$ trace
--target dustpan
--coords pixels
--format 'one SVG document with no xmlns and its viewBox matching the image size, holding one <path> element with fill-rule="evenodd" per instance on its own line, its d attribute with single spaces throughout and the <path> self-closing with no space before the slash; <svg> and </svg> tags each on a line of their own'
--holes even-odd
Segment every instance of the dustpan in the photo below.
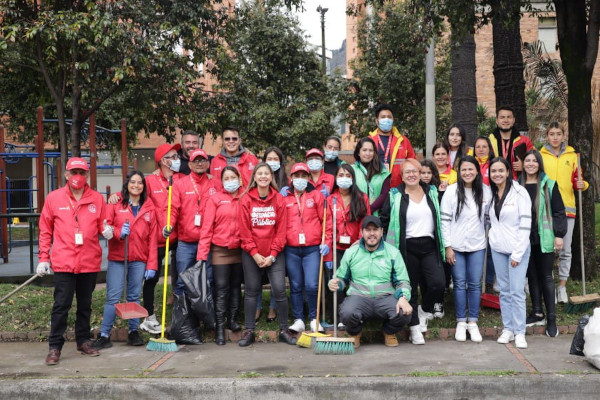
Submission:
<svg viewBox="0 0 600 400">
<path fill-rule="evenodd" d="M 145 318 L 149 316 L 148 311 L 144 307 L 137 303 L 133 302 L 123 302 L 115 305 L 116 313 L 121 319 L 126 319 Z M 124 262 L 124 282 L 122 302 L 126 300 L 127 284 L 128 256 L 128 236 L 125 237 Z"/>
</svg>

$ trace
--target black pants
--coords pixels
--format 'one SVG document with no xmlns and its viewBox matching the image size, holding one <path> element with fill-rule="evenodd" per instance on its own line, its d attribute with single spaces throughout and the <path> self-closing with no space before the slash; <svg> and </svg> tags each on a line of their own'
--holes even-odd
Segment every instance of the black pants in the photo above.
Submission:
<svg viewBox="0 0 600 400">
<path fill-rule="evenodd" d="M 255 329 L 255 317 L 257 306 L 257 298 L 262 289 L 262 270 L 266 270 L 271 286 L 272 295 L 275 299 L 275 304 L 279 326 L 280 330 L 288 330 L 288 301 L 285 288 L 285 276 L 286 272 L 284 254 L 280 254 L 275 263 L 268 267 L 263 269 L 259 268 L 253 258 L 247 252 L 242 252 L 242 261 L 245 286 L 244 306 L 245 318 L 245 329 Z"/>
<path fill-rule="evenodd" d="M 154 277 L 154 278 L 144 281 L 143 290 L 143 301 L 144 307 L 148 312 L 149 316 L 154 314 L 155 288 L 159 280 L 159 278 L 163 276 L 164 268 L 164 263 L 166 247 L 158 247 L 158 270 Z M 176 282 L 178 278 L 178 274 L 176 266 L 176 259 L 177 241 L 173 244 L 170 243 L 169 249 L 171 254 L 171 259 L 169 262 L 169 270 L 171 278 L 171 282 Z"/>
<path fill-rule="evenodd" d="M 235 318 L 238 310 L 241 297 L 241 286 L 243 279 L 243 271 L 241 262 L 236 264 L 217 265 L 213 265 L 213 270 L 215 285 L 217 320 L 222 319 L 221 323 L 224 323 L 227 312 L 231 318 Z"/>
<path fill-rule="evenodd" d="M 390 295 L 374 298 L 364 297 L 356 295 L 346 296 L 340 308 L 340 315 L 341 321 L 346 327 L 348 333 L 352 335 L 356 335 L 360 333 L 364 322 L 371 319 L 383 319 L 383 325 L 382 330 L 387 334 L 394 334 L 401 330 L 410 320 L 411 316 L 396 312 L 397 301 L 394 296 Z"/>
<path fill-rule="evenodd" d="M 539 314 L 543 313 L 541 296 L 543 296 L 548 318 L 555 318 L 555 293 L 554 282 L 552 274 L 554 262 L 555 253 L 542 253 L 540 245 L 533 245 L 531 248 L 531 255 L 529 261 L 527 274 L 532 305 L 532 312 Z"/>
<path fill-rule="evenodd" d="M 411 287 L 411 299 L 410 303 L 413 308 L 413 312 L 410 326 L 414 326 L 419 324 L 418 313 L 418 288 L 420 285 L 422 298 L 422 309 L 427 312 L 432 312 L 434 303 L 439 302 L 443 297 L 446 279 L 444 270 L 442 264 L 439 259 L 438 249 L 434 239 L 430 237 L 421 237 L 415 238 L 407 239 L 407 260 L 405 260 L 409 276 Z"/>
<path fill-rule="evenodd" d="M 68 313 L 71 307 L 74 293 L 77 301 L 77 306 L 75 328 L 75 334 L 77 345 L 84 343 L 90 339 L 90 320 L 91 312 L 92 294 L 95 288 L 97 273 L 83 273 L 79 274 L 58 272 L 54 274 L 54 303 L 51 314 L 51 327 L 49 339 L 49 349 L 62 349 L 63 345 L 65 341 L 64 334 L 67 328 L 67 323 Z"/>
</svg>

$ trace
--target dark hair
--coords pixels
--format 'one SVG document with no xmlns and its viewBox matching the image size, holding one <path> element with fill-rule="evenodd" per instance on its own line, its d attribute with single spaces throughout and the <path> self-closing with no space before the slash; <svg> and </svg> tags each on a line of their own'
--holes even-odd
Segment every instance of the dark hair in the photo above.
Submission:
<svg viewBox="0 0 600 400">
<path fill-rule="evenodd" d="M 142 206 L 146 199 L 147 195 L 147 189 L 144 175 L 140 170 L 135 170 L 130 172 L 126 175 L 126 179 L 124 180 L 122 188 L 121 193 L 122 198 L 121 203 L 126 208 L 129 204 L 130 197 L 128 189 L 128 185 L 131 179 L 134 175 L 138 175 L 141 177 L 143 188 L 142 192 L 140 195 L 139 205 Z"/>
<path fill-rule="evenodd" d="M 241 137 L 240 131 L 237 127 L 230 125 L 226 126 L 225 126 L 222 131 L 221 136 L 222 137 L 224 136 L 224 132 L 227 131 L 233 131 L 237 133 L 238 137 L 242 138 Z"/>
<path fill-rule="evenodd" d="M 352 178 L 353 183 L 349 190 L 351 195 L 350 204 L 350 222 L 361 221 L 367 214 L 367 208 L 364 200 L 364 196 L 363 192 L 359 189 L 356 183 L 355 173 L 354 169 L 351 165 L 347 164 L 341 164 L 337 170 L 335 176 L 337 177 L 338 172 L 342 169 L 350 173 Z M 334 184 L 333 186 L 332 193 L 338 189 L 337 180 L 334 180 Z"/>
<path fill-rule="evenodd" d="M 443 142 L 439 142 L 435 144 L 432 149 L 431 154 L 433 156 L 436 150 L 440 148 L 444 148 L 447 153 L 448 157 L 447 164 L 449 164 L 450 151 L 448 146 L 444 143 Z M 437 170 L 437 165 L 436 168 Z"/>
<path fill-rule="evenodd" d="M 379 104 L 375 109 L 375 117 L 378 118 L 381 111 L 387 110 L 393 113 L 393 109 L 392 109 L 391 105 L 390 105 L 386 103 L 381 103 L 383 104 Z"/>
<path fill-rule="evenodd" d="M 448 139 L 450 132 L 453 128 L 457 128 L 461 137 L 461 143 L 457 151 L 453 167 L 457 167 L 459 161 L 463 156 L 467 154 L 467 147 L 468 149 L 467 143 L 466 132 L 463 126 L 458 123 L 454 123 L 448 128 L 444 141 L 450 151 L 451 147 Z"/>
<path fill-rule="evenodd" d="M 536 175 L 538 189 L 532 202 L 534 210 L 534 214 L 537 218 L 538 213 L 539 193 L 540 186 L 542 178 L 545 173 L 544 168 L 543 159 L 540 152 L 535 149 L 527 151 L 524 157 L 523 162 L 524 163 L 526 157 L 530 155 L 534 155 L 539 167 L 538 171 Z M 527 179 L 527 173 L 521 173 L 519 177 L 519 183 L 524 186 L 525 186 Z M 547 214 L 549 217 L 549 210 L 547 210 Z"/>
<path fill-rule="evenodd" d="M 488 136 L 478 136 L 475 141 L 473 150 L 473 154 L 475 154 L 475 149 L 477 141 L 482 140 L 486 141 L 488 146 L 489 151 L 488 156 L 488 161 L 494 158 L 495 157 L 494 148 L 493 150 L 492 144 Z"/>
<path fill-rule="evenodd" d="M 330 136 L 326 139 L 325 143 L 326 145 L 328 141 L 333 140 L 337 141 L 341 149 L 342 144 L 341 139 L 339 136 L 333 135 L 331 136 Z"/>
<path fill-rule="evenodd" d="M 506 111 L 510 111 L 513 115 L 514 117 L 514 109 L 511 107 L 506 105 L 502 105 L 498 107 L 496 111 L 496 117 L 498 116 L 500 111 L 504 110 Z"/>
<path fill-rule="evenodd" d="M 374 156 L 370 163 L 365 166 L 367 170 L 367 180 L 369 181 L 375 175 L 381 172 L 382 169 L 377 148 L 374 141 L 369 137 L 364 137 L 359 140 L 356 146 L 354 152 L 354 157 L 356 161 L 360 162 L 360 157 L 359 153 L 361 149 L 365 143 L 371 143 L 373 147 L 374 151 Z"/>
<path fill-rule="evenodd" d="M 432 177 L 430 183 L 429 181 L 429 185 L 435 186 L 436 188 L 440 185 L 441 181 L 438 169 L 435 165 L 432 160 L 428 159 L 424 159 L 420 161 L 420 162 L 423 167 L 427 167 L 431 170 L 432 174 Z M 422 175 L 422 170 L 421 173 Z"/>
<path fill-rule="evenodd" d="M 282 151 L 277 147 L 273 146 L 268 148 L 267 148 L 263 154 L 262 161 L 266 163 L 266 158 L 269 153 L 274 152 L 278 157 L 280 161 L 280 169 L 276 172 L 274 172 L 275 180 L 279 188 L 282 188 L 289 185 L 289 181 L 286 173 L 285 166 L 285 158 Z"/>
<path fill-rule="evenodd" d="M 548 135 L 550 129 L 554 129 L 555 128 L 560 129 L 563 133 L 563 135 L 565 131 L 563 127 L 559 122 L 555 121 L 552 121 L 548 126 L 546 130 L 546 135 Z"/>
<path fill-rule="evenodd" d="M 221 172 L 221 181 L 222 181 L 224 173 L 227 171 L 231 171 L 239 178 L 240 178 L 240 174 L 238 170 L 235 166 L 231 165 L 227 165 L 229 166 L 224 167 L 222 171 Z"/>
<path fill-rule="evenodd" d="M 506 191 L 509 191 L 512 185 L 511 183 L 512 175 L 510 165 L 507 160 L 502 157 L 494 157 L 489 163 L 490 171 L 492 165 L 498 162 L 502 163 L 506 168 L 508 172 L 506 183 Z M 498 188 L 496 184 L 492 181 L 491 176 L 491 171 L 490 172 L 490 186 L 494 199 L 495 204 L 500 200 L 498 196 Z"/>
<path fill-rule="evenodd" d="M 464 186 L 464 182 L 460 174 L 460 169 L 463 163 L 472 163 L 475 167 L 478 174 L 472 184 L 472 189 L 474 198 L 478 211 L 479 218 L 481 219 L 482 214 L 483 192 L 483 181 L 478 161 L 472 156 L 467 155 L 460 159 L 458 164 L 457 189 L 457 204 L 455 216 L 455 220 L 457 221 L 466 201 Z"/>
</svg>

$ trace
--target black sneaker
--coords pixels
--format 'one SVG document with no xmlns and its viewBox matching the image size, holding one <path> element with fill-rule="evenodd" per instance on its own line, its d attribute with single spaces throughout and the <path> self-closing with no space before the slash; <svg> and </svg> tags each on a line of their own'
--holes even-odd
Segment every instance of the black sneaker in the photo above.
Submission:
<svg viewBox="0 0 600 400">
<path fill-rule="evenodd" d="M 238 345 L 241 347 L 245 347 L 250 345 L 255 342 L 255 338 L 254 331 L 251 329 L 245 329 L 242 334 L 242 338 L 238 341 Z"/>
<path fill-rule="evenodd" d="M 526 319 L 526 325 L 527 327 L 534 326 L 541 326 L 546 324 L 546 320 L 544 315 L 538 315 L 534 313 L 531 313 Z"/>
<path fill-rule="evenodd" d="M 297 340 L 289 330 L 280 330 L 278 338 L 280 342 L 284 342 L 291 345 L 296 345 L 297 341 Z"/>
<path fill-rule="evenodd" d="M 112 347 L 112 343 L 109 338 L 102 336 L 99 334 L 96 340 L 92 343 L 92 347 L 97 350 L 105 349 L 110 348 Z"/>
<path fill-rule="evenodd" d="M 128 335 L 127 344 L 133 346 L 142 346 L 145 344 L 138 331 L 139 330 L 133 330 L 135 331 L 130 331 Z"/>
<path fill-rule="evenodd" d="M 548 319 L 548 322 L 546 328 L 546 335 L 550 337 L 557 337 L 559 333 L 557 327 L 555 319 Z"/>
</svg>

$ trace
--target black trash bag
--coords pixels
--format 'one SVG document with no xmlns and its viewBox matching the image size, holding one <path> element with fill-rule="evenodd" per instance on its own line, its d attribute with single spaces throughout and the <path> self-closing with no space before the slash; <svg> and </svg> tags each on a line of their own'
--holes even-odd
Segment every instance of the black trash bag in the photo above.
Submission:
<svg viewBox="0 0 600 400">
<path fill-rule="evenodd" d="M 584 356 L 583 350 L 585 341 L 584 338 L 584 327 L 588 324 L 590 316 L 585 314 L 579 321 L 577 330 L 573 338 L 570 350 L 570 354 L 580 356 Z"/>
<path fill-rule="evenodd" d="M 175 300 L 174 298 L 173 308 L 171 330 L 171 339 L 176 341 L 179 344 L 188 344 L 192 345 L 201 344 L 202 340 L 199 333 L 199 321 L 191 310 L 190 303 L 185 293 L 181 295 L 174 294 Z"/>
<path fill-rule="evenodd" d="M 195 315 L 198 321 L 203 322 L 206 329 L 215 330 L 216 318 L 214 305 L 211 286 L 206 274 L 206 262 L 200 261 L 183 272 L 179 276 L 185 286 L 187 295 L 188 295 L 192 311 Z"/>
</svg>

